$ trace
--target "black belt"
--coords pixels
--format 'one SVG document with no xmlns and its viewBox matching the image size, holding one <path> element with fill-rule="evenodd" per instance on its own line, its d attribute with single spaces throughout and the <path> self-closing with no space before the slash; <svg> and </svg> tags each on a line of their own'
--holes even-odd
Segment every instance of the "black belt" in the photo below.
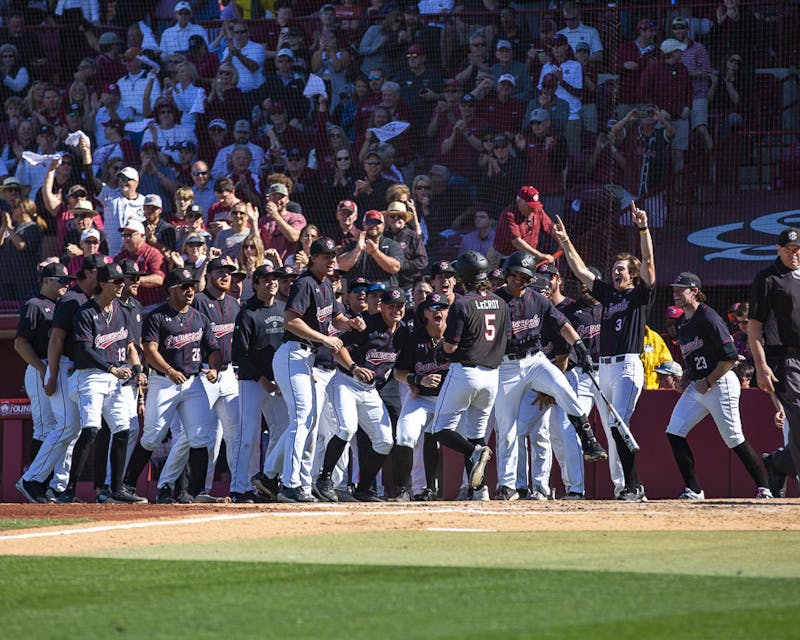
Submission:
<svg viewBox="0 0 800 640">
<path fill-rule="evenodd" d="M 155 374 L 161 377 L 166 378 L 170 378 L 166 374 L 159 371 L 153 368 L 150 370 Z M 188 374 L 184 372 L 180 371 L 176 369 L 175 371 L 177 371 L 181 373 L 188 379 L 195 376 L 199 375 L 199 373 L 192 374 Z"/>
<path fill-rule="evenodd" d="M 539 351 L 536 350 L 527 351 L 522 353 L 516 353 L 506 354 L 506 357 L 510 360 L 514 361 L 523 359 L 533 355 Z"/>
<path fill-rule="evenodd" d="M 600 356 L 599 360 L 601 364 L 606 364 L 622 362 L 626 360 L 626 353 L 621 355 L 613 356 Z"/>
</svg>

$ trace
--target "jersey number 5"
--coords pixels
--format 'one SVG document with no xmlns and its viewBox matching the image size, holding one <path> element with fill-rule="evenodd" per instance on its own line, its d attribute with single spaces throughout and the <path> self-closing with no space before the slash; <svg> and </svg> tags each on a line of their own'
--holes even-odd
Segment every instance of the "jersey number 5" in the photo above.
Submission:
<svg viewBox="0 0 800 640">
<path fill-rule="evenodd" d="M 484 314 L 484 324 L 485 328 L 484 333 L 484 338 L 490 342 L 494 340 L 496 335 L 496 328 L 495 326 L 496 314 Z"/>
</svg>

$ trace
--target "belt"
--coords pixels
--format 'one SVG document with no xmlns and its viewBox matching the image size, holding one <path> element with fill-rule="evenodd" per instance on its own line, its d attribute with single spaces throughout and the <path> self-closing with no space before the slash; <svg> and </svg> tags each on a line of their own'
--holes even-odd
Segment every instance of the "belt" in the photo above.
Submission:
<svg viewBox="0 0 800 640">
<path fill-rule="evenodd" d="M 506 354 L 506 358 L 513 361 L 520 360 L 532 356 L 539 351 L 527 351 L 522 353 L 518 353 Z"/>
<path fill-rule="evenodd" d="M 621 355 L 613 356 L 600 356 L 599 360 L 601 364 L 606 364 L 622 362 L 626 360 L 626 353 Z"/>
<path fill-rule="evenodd" d="M 360 380 L 356 379 L 353 375 L 353 373 L 337 365 L 336 368 L 339 371 L 355 380 L 361 384 L 366 386 L 375 387 L 375 381 L 374 376 L 372 382 L 367 382 Z"/>
<path fill-rule="evenodd" d="M 150 370 L 156 375 L 164 378 L 168 378 L 169 377 L 165 374 L 153 368 Z M 180 372 L 188 379 L 195 376 L 200 375 L 196 373 L 194 374 L 187 374 L 184 372 Z"/>
</svg>

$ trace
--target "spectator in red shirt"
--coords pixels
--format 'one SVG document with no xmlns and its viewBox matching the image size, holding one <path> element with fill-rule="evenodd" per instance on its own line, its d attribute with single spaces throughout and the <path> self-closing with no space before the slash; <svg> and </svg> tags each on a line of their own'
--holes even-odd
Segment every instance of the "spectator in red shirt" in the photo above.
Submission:
<svg viewBox="0 0 800 640">
<path fill-rule="evenodd" d="M 537 189 L 531 186 L 522 186 L 516 196 L 515 203 L 500 215 L 495 235 L 494 244 L 488 258 L 490 263 L 494 266 L 499 265 L 500 261 L 515 251 L 520 250 L 531 254 L 539 261 L 554 262 L 554 256 L 537 250 L 541 231 L 552 236 L 553 222 L 545 211 L 540 199 L 540 195 Z"/>
<path fill-rule="evenodd" d="M 160 251 L 146 242 L 144 225 L 139 220 L 130 220 L 120 229 L 123 239 L 123 247 L 121 252 L 115 256 L 114 261 L 118 262 L 123 259 L 129 259 L 135 261 L 142 274 L 137 298 L 144 307 L 158 304 L 162 302 L 164 298 L 162 287 L 165 275 L 163 255 Z"/>
<path fill-rule="evenodd" d="M 495 96 L 489 97 L 481 102 L 481 117 L 492 124 L 495 131 L 512 136 L 521 129 L 526 107 L 525 103 L 513 97 L 516 87 L 516 78 L 510 74 L 503 74 L 497 79 Z"/>
<path fill-rule="evenodd" d="M 235 186 L 232 179 L 224 177 L 216 180 L 214 184 L 214 191 L 217 201 L 208 208 L 207 215 L 207 224 L 213 223 L 221 212 L 229 213 L 235 204 L 240 201 L 235 194 Z"/>
<path fill-rule="evenodd" d="M 460 108 L 461 118 L 452 125 L 444 128 L 440 135 L 440 143 L 439 147 L 441 163 L 447 166 L 451 173 L 466 178 L 470 178 L 479 154 L 483 149 L 480 137 L 480 133 L 489 125 L 475 116 L 475 97 L 469 93 L 462 96 Z"/>
<path fill-rule="evenodd" d="M 305 217 L 301 214 L 288 211 L 286 207 L 289 202 L 289 190 L 286 185 L 281 182 L 275 182 L 270 186 L 265 207 L 266 214 L 259 221 L 259 231 L 265 250 L 275 249 L 283 262 L 291 254 L 293 254 L 302 230 L 307 224 Z"/>
<path fill-rule="evenodd" d="M 127 71 L 125 67 L 119 59 L 121 53 L 125 48 L 125 43 L 115 32 L 106 32 L 99 37 L 98 44 L 100 53 L 95 60 L 97 64 L 97 74 L 95 79 L 98 84 L 102 86 L 114 83 L 120 78 L 126 75 Z"/>
<path fill-rule="evenodd" d="M 525 183 L 536 183 L 544 207 L 552 216 L 559 215 L 562 211 L 564 188 L 564 171 L 566 167 L 567 151 L 566 139 L 550 129 L 550 114 L 545 109 L 534 109 L 531 115 L 528 135 L 516 134 L 515 143 L 518 152 L 526 158 Z"/>
<path fill-rule="evenodd" d="M 647 17 L 639 21 L 637 25 L 637 36 L 634 40 L 622 43 L 617 50 L 613 64 L 613 72 L 619 74 L 617 89 L 617 103 L 616 112 L 618 119 L 622 119 L 632 110 L 639 106 L 639 82 L 644 69 L 658 60 L 659 52 L 654 43 L 657 33 L 656 23 Z"/>
<path fill-rule="evenodd" d="M 676 131 L 672 144 L 672 168 L 675 173 L 681 172 L 684 165 L 684 153 L 689 147 L 689 118 L 691 114 L 692 96 L 691 82 L 687 68 L 682 62 L 682 55 L 687 45 L 671 38 L 662 42 L 660 48 L 664 55 L 663 59 L 649 65 L 641 75 L 639 95 L 642 102 L 656 105 L 669 116 Z"/>
</svg>

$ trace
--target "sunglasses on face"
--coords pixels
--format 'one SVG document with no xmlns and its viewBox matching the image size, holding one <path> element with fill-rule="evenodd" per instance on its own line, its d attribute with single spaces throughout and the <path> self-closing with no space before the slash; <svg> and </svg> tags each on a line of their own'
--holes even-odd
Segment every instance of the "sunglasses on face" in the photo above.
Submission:
<svg viewBox="0 0 800 640">
<path fill-rule="evenodd" d="M 347 156 L 343 156 L 345 157 L 338 157 L 336 158 L 337 162 L 345 161 L 349 161 L 351 157 Z"/>
<path fill-rule="evenodd" d="M 235 34 L 242 34 L 247 33 L 248 30 L 246 29 L 235 29 L 231 31 Z"/>
<path fill-rule="evenodd" d="M 46 279 L 57 281 L 60 285 L 65 286 L 69 285 L 72 281 L 71 279 L 64 277 L 49 277 Z"/>
<path fill-rule="evenodd" d="M 118 178 L 120 182 L 130 182 L 134 181 L 134 180 L 126 176 L 122 175 L 121 174 Z"/>
<path fill-rule="evenodd" d="M 188 242 L 184 244 L 188 247 L 193 247 L 197 248 L 203 245 L 205 243 L 199 242 Z"/>
<path fill-rule="evenodd" d="M 79 191 L 75 191 L 70 194 L 69 193 L 69 197 L 78 198 L 84 198 L 88 195 L 86 191 L 78 190 Z"/>
<path fill-rule="evenodd" d="M 370 81 L 374 81 L 381 80 L 383 76 L 379 75 L 371 75 L 367 77 Z"/>
<path fill-rule="evenodd" d="M 256 246 L 252 244 L 245 244 L 247 245 L 242 245 L 242 248 L 246 250 L 255 250 L 256 248 Z"/>
<path fill-rule="evenodd" d="M 182 290 L 182 291 L 186 291 L 193 290 L 194 288 L 194 283 L 182 283 L 184 284 L 175 285 L 170 288 L 178 288 Z"/>
<path fill-rule="evenodd" d="M 193 174 L 192 175 L 196 177 L 208 175 L 209 172 L 207 171 L 195 171 L 191 173 Z"/>
</svg>

